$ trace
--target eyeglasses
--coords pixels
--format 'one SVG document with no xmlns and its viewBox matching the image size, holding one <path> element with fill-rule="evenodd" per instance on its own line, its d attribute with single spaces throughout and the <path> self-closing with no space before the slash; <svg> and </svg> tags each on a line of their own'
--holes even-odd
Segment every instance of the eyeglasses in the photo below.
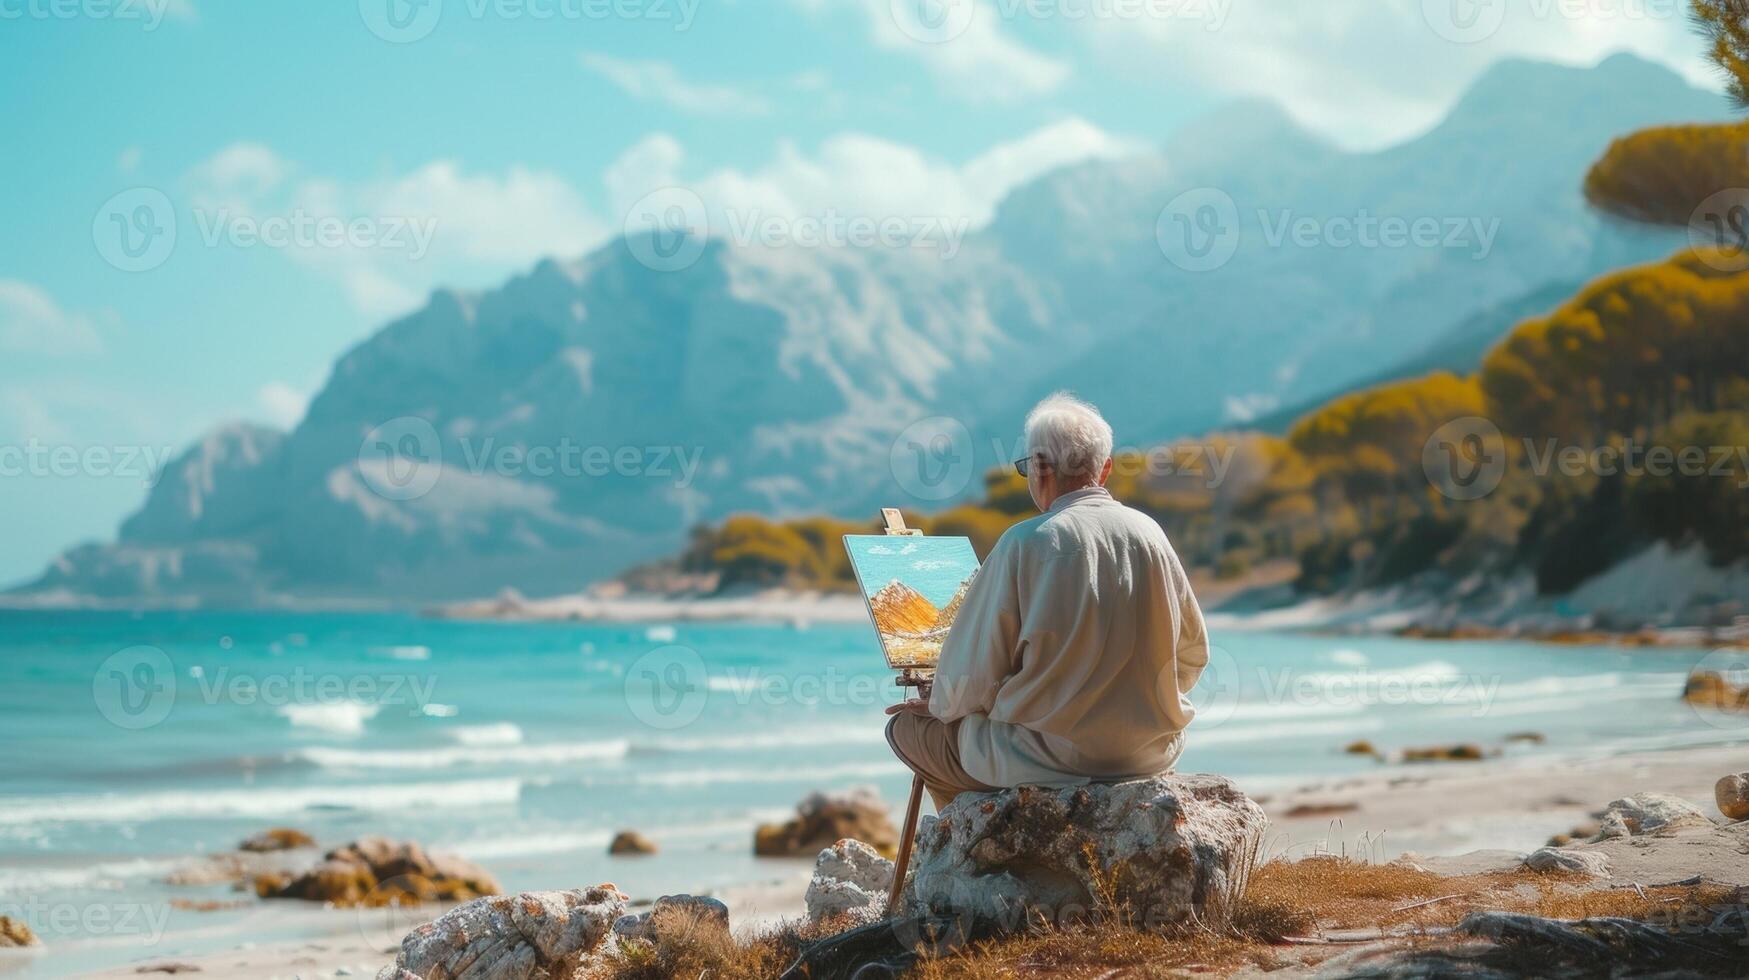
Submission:
<svg viewBox="0 0 1749 980">
<path fill-rule="evenodd" d="M 1030 476 L 1029 471 L 1032 461 L 1035 459 L 1039 460 L 1044 466 L 1048 468 L 1049 464 L 1042 453 L 1037 454 L 1014 461 L 1013 465 L 1018 474 L 1025 478 Z"/>
</svg>

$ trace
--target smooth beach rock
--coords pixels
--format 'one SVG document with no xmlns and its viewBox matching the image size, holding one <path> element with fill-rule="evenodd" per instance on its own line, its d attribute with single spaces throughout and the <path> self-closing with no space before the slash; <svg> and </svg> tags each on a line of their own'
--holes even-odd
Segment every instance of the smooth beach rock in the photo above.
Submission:
<svg viewBox="0 0 1749 980">
<path fill-rule="evenodd" d="M 1601 838 L 1627 837 L 1687 827 L 1713 827 L 1714 823 L 1705 813 L 1685 799 L 1667 793 L 1642 793 L 1610 802 L 1601 820 L 1600 833 Z"/>
<path fill-rule="evenodd" d="M 1448 746 L 1440 746 L 1425 748 L 1408 748 L 1403 751 L 1402 757 L 1405 762 L 1449 761 L 1481 761 L 1487 755 L 1480 746 L 1469 744 L 1457 744 Z"/>
<path fill-rule="evenodd" d="M 1258 852 L 1268 820 L 1261 808 L 1222 776 L 1173 774 L 1132 782 L 1059 789 L 1025 787 L 988 794 L 965 793 L 920 826 L 905 912 L 954 915 L 975 922 L 993 920 L 1010 929 L 1023 925 L 1031 914 L 1059 923 L 1076 919 L 1108 900 L 1125 908 L 1141 928 L 1155 928 L 1197 919 L 1218 929 L 1230 912 Z"/>
<path fill-rule="evenodd" d="M 1564 871 L 1578 873 L 1593 877 L 1605 878 L 1609 876 L 1609 863 L 1607 855 L 1599 852 L 1546 846 L 1528 854 L 1523 863 L 1528 869 L 1539 871 Z"/>
<path fill-rule="evenodd" d="M 5 916 L 0 916 L 0 948 L 24 947 L 41 945 L 41 942 L 24 922 Z"/>
<path fill-rule="evenodd" d="M 627 897 L 609 884 L 585 890 L 550 891 L 477 899 L 450 910 L 433 922 L 419 926 L 405 937 L 395 962 L 377 975 L 380 980 L 568 980 L 587 956 L 598 948 L 624 909 Z"/>
<path fill-rule="evenodd" d="M 1749 711 L 1749 685 L 1739 686 L 1734 684 L 1722 674 L 1708 671 L 1700 671 L 1690 675 L 1685 684 L 1682 699 L 1690 704 L 1726 711 Z"/>
<path fill-rule="evenodd" d="M 817 923 L 827 918 L 849 915 L 870 920 L 884 910 L 894 877 L 895 865 L 862 841 L 845 839 L 820 852 L 804 897 L 809 923 Z"/>
<path fill-rule="evenodd" d="M 660 897 L 648 910 L 620 915 L 612 924 L 612 932 L 621 938 L 654 940 L 668 922 L 676 922 L 689 931 L 702 925 L 716 927 L 727 930 L 729 926 L 729 910 L 722 901 L 709 897 L 680 894 Z"/>
<path fill-rule="evenodd" d="M 650 855 L 658 852 L 658 846 L 647 837 L 640 833 L 628 830 L 617 833 L 610 843 L 608 849 L 609 855 Z"/>
<path fill-rule="evenodd" d="M 1720 811 L 1729 819 L 1735 821 L 1749 819 L 1749 771 L 1723 777 L 1715 786 L 1715 800 Z"/>
<path fill-rule="evenodd" d="M 247 852 L 262 853 L 316 846 L 315 841 L 310 835 L 296 829 L 280 827 L 262 831 L 246 839 L 239 844 L 238 850 Z"/>
<path fill-rule="evenodd" d="M 882 854 L 891 857 L 897 852 L 898 832 L 891 819 L 890 812 L 873 788 L 859 787 L 840 793 L 812 793 L 798 804 L 796 818 L 783 823 L 761 825 L 755 832 L 754 851 L 757 856 L 782 857 L 815 857 L 820 850 L 846 838 L 863 841 Z"/>
<path fill-rule="evenodd" d="M 415 904 L 430 901 L 458 902 L 501 893 L 501 887 L 489 873 L 472 863 L 451 855 L 431 855 L 415 842 L 397 842 L 375 836 L 362 838 L 329 852 L 313 869 L 296 876 L 267 874 L 254 878 L 255 893 L 265 898 L 291 898 L 323 902 L 343 907 Z"/>
</svg>

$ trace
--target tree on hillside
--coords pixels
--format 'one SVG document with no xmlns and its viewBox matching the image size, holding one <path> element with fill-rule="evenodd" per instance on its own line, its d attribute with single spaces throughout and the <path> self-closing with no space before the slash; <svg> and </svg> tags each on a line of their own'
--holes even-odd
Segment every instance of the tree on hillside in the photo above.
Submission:
<svg viewBox="0 0 1749 980">
<path fill-rule="evenodd" d="M 1737 381 L 1749 376 L 1749 274 L 1723 272 L 1696 253 L 1685 253 L 1663 263 L 1631 269 L 1604 277 L 1551 315 L 1523 323 L 1485 358 L 1480 378 L 1491 416 L 1508 434 L 1592 447 L 1616 437 L 1659 428 L 1681 411 L 1714 411 Z"/>
<path fill-rule="evenodd" d="M 1709 56 L 1726 76 L 1730 93 L 1740 107 L 1749 109 L 1749 0 L 1693 0 L 1692 9 L 1696 25 L 1709 42 Z"/>
<path fill-rule="evenodd" d="M 1325 488 L 1334 487 L 1361 511 L 1363 526 L 1370 527 L 1381 518 L 1398 519 L 1405 503 L 1421 513 L 1429 489 L 1422 466 L 1423 451 L 1429 437 L 1441 426 L 1456 419 L 1484 414 L 1483 394 L 1473 378 L 1460 378 L 1445 371 L 1344 395 L 1298 421 L 1290 432 L 1288 443 L 1311 463 Z"/>
<path fill-rule="evenodd" d="M 1724 125 L 1684 125 L 1650 128 L 1615 140 L 1584 178 L 1584 193 L 1591 206 L 1619 218 L 1650 224 L 1683 227 L 1690 224 L 1699 205 L 1720 191 L 1749 184 L 1749 124 Z"/>
<path fill-rule="evenodd" d="M 1590 170 L 1583 185 L 1587 200 L 1601 211 L 1631 221 L 1682 227 L 1697 221 L 1696 212 L 1704 202 L 1723 191 L 1749 186 L 1749 125 L 1674 125 L 1649 129 L 1616 140 Z M 1728 90 L 1740 108 L 1749 109 L 1749 0 L 1692 0 L 1694 24 L 1708 44 L 1708 54 L 1724 75 Z"/>
</svg>

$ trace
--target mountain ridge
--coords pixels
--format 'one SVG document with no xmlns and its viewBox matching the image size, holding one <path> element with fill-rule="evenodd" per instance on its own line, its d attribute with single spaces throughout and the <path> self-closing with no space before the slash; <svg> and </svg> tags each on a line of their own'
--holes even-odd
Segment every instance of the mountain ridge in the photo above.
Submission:
<svg viewBox="0 0 1749 980">
<path fill-rule="evenodd" d="M 1277 109 L 1243 106 L 1184 130 L 1157 155 L 1063 167 L 1014 190 L 952 262 L 904 251 L 734 247 L 713 239 L 689 268 L 663 273 L 643 266 L 623 238 L 575 260 L 544 259 L 495 290 L 434 290 L 424 306 L 347 349 L 293 431 L 250 430 L 200 442 L 177 459 L 113 544 L 71 548 L 23 592 L 252 605 L 291 596 L 429 601 L 518 589 L 533 596 L 562 593 L 678 547 L 683 528 L 736 511 L 861 513 L 896 499 L 941 506 L 972 490 L 979 469 L 998 464 L 1025 408 L 1048 390 L 1071 387 L 1104 408 L 1124 442 L 1148 445 L 1238 422 L 1235 405 L 1263 411 L 1337 391 L 1422 349 L 1469 317 L 1552 281 L 1582 281 L 1635 257 L 1667 254 L 1680 236 L 1607 225 L 1586 209 L 1578 188 L 1587 159 L 1621 131 L 1726 105 L 1653 65 L 1612 59 L 1592 69 L 1511 65 L 1459 101 L 1455 124 L 1373 154 L 1351 154 L 1326 146 Z M 1369 206 L 1384 214 L 1500 218 L 1500 236 L 1489 258 L 1267 244 L 1259 215 L 1350 216 Z M 1181 192 L 1216 185 L 1239 206 L 1243 245 L 1225 267 L 1201 274 L 1173 267 L 1154 239 L 1161 209 Z M 965 486 L 939 497 L 907 475 L 894 435 L 928 417 L 958 419 L 971 442 L 952 446 Z M 431 487 L 412 498 L 384 485 L 372 441 L 413 446 L 436 463 Z M 527 460 L 568 449 L 637 455 L 637 465 L 596 473 L 532 473 Z M 1525 136 L 1547 128 L 1534 97 L 1553 91 L 1553 104 L 1588 108 L 1545 145 Z M 1525 72 L 1557 81 L 1498 106 L 1497 79 Z M 699 459 L 690 477 L 654 473 L 656 456 Z M 1464 136 L 1471 119 L 1482 112 L 1501 132 L 1482 145 Z M 483 450 L 523 453 L 514 466 Z"/>
</svg>

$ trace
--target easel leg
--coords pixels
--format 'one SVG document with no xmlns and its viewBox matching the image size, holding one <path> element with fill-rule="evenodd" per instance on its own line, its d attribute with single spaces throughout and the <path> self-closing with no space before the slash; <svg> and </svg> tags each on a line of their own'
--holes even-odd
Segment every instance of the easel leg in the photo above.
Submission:
<svg viewBox="0 0 1749 980">
<path fill-rule="evenodd" d="M 889 897 L 888 916 L 895 914 L 904 887 L 920 813 L 921 802 L 925 784 L 921 774 L 914 777 L 900 840 L 892 888 Z"/>
</svg>

